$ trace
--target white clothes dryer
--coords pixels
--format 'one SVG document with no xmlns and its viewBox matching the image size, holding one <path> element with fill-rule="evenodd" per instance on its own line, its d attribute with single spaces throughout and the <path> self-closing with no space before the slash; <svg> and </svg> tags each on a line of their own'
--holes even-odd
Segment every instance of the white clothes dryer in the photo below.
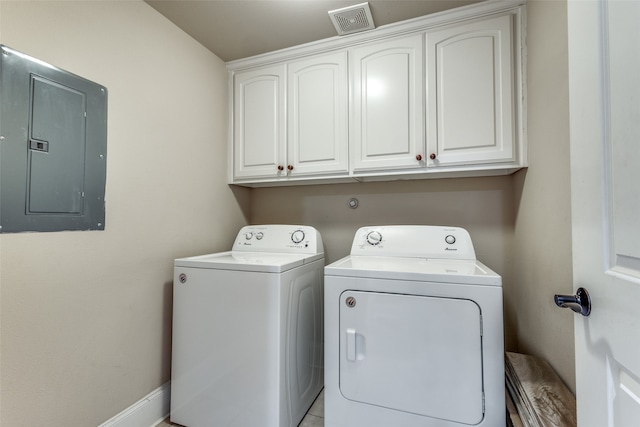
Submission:
<svg viewBox="0 0 640 427">
<path fill-rule="evenodd" d="M 246 427 L 251 426 L 274 427 L 290 427 L 297 426 L 323 387 L 323 278 L 324 254 L 321 236 L 313 227 L 289 225 L 264 225 L 242 227 L 236 238 L 231 251 L 174 260 L 172 369 L 170 421 L 189 427 Z"/>
<path fill-rule="evenodd" d="M 476 259 L 472 242 L 467 230 L 455 227 L 411 226 L 363 227 L 356 232 L 350 255 L 325 267 L 325 427 L 455 427 L 468 426 L 497 427 L 506 425 L 503 342 L 502 284 L 501 277 Z"/>
</svg>

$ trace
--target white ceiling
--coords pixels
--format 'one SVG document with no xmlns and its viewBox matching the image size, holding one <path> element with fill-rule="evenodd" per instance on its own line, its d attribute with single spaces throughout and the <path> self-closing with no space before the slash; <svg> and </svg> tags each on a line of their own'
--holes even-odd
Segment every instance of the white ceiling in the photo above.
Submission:
<svg viewBox="0 0 640 427">
<path fill-rule="evenodd" d="M 362 0 L 349 1 L 333 0 L 144 0 L 150 5 L 224 61 L 230 61 L 326 38 L 337 36 L 336 31 L 328 15 L 328 11 L 361 3 Z M 376 27 L 465 5 L 479 2 L 480 0 L 375 0 L 369 2 L 373 19 Z"/>
</svg>

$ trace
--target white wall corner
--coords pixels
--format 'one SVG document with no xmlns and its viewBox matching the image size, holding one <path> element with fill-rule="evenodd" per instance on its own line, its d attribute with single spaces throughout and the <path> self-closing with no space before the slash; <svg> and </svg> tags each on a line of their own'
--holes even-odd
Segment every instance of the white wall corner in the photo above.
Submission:
<svg viewBox="0 0 640 427">
<path fill-rule="evenodd" d="M 131 406 L 102 424 L 98 427 L 144 427 L 146 426 L 153 427 L 159 424 L 170 415 L 170 380 L 158 388 L 153 391 Z"/>
</svg>

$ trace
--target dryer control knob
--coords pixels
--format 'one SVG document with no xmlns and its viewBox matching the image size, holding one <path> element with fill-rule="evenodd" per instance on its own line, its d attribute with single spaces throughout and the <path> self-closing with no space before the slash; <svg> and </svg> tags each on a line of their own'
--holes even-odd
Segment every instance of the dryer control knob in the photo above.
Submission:
<svg viewBox="0 0 640 427">
<path fill-rule="evenodd" d="M 245 235 L 245 239 L 248 240 L 249 240 L 253 237 L 253 233 L 251 232 L 247 232 Z"/>
<path fill-rule="evenodd" d="M 376 231 L 372 231 L 367 234 L 366 238 L 367 242 L 371 245 L 376 245 L 380 244 L 382 240 L 382 236 L 380 232 Z"/>
<path fill-rule="evenodd" d="M 304 240 L 305 236 L 305 235 L 304 231 L 300 230 L 297 230 L 292 233 L 291 238 L 292 241 L 297 244 L 302 242 Z"/>
<path fill-rule="evenodd" d="M 445 242 L 448 244 L 453 244 L 457 241 L 456 240 L 455 236 L 451 235 L 447 235 L 445 238 Z"/>
</svg>

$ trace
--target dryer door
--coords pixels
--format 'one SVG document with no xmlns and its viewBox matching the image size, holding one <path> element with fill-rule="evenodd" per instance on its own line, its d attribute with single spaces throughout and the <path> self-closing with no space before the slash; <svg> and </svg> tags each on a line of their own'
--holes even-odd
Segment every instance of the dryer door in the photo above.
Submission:
<svg viewBox="0 0 640 427">
<path fill-rule="evenodd" d="M 483 420 L 483 401 L 481 315 L 479 306 L 472 300 L 358 291 L 345 291 L 340 296 L 340 390 L 346 399 L 435 418 L 473 425 Z"/>
</svg>

